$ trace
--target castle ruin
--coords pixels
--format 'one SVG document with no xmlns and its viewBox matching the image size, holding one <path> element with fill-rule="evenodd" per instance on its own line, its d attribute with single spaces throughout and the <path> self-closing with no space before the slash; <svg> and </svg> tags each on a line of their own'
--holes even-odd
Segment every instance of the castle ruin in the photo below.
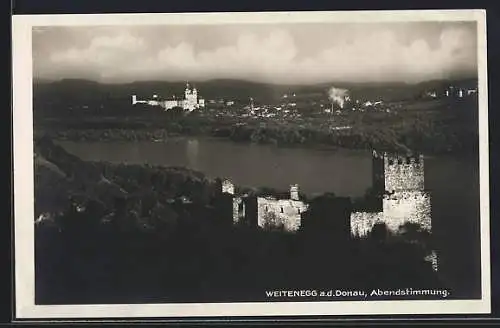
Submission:
<svg viewBox="0 0 500 328">
<path fill-rule="evenodd" d="M 373 151 L 373 186 L 375 193 L 379 195 L 381 201 L 377 207 L 371 210 L 355 212 L 351 213 L 351 234 L 355 237 L 364 237 L 370 232 L 375 224 L 380 223 L 384 223 L 391 232 L 397 233 L 402 225 L 408 222 L 418 224 L 425 230 L 431 232 L 431 202 L 430 193 L 425 190 L 424 181 L 424 160 L 422 155 L 417 157 L 382 154 Z"/>
<path fill-rule="evenodd" d="M 266 229 L 270 228 L 281 227 L 284 231 L 293 232 L 297 231 L 300 227 L 301 223 L 301 214 L 307 210 L 308 206 L 304 201 L 300 200 L 299 191 L 299 187 L 297 184 L 290 186 L 290 192 L 288 197 L 284 198 L 273 196 L 250 196 L 248 195 L 234 196 L 234 185 L 228 180 L 222 181 L 222 192 L 228 194 L 232 195 L 232 216 L 234 224 L 247 223 L 251 222 L 255 223 L 258 227 Z"/>
<path fill-rule="evenodd" d="M 362 238 L 368 236 L 376 224 L 383 223 L 391 233 L 396 235 L 402 233 L 406 223 L 417 224 L 421 230 L 431 232 L 431 199 L 430 192 L 425 190 L 424 177 L 424 159 L 422 155 L 416 157 L 395 155 L 373 151 L 372 161 L 373 171 L 372 193 L 366 196 L 372 201 L 356 211 L 352 208 L 350 199 L 348 200 L 349 206 L 345 207 L 332 199 L 327 200 L 329 210 L 325 221 L 330 221 L 334 212 L 345 208 L 345 231 L 347 238 Z M 298 185 L 291 185 L 288 195 L 284 197 L 266 196 L 235 195 L 235 188 L 231 181 L 225 179 L 220 186 L 222 194 L 226 197 L 228 203 L 225 212 L 229 215 L 229 206 L 232 206 L 232 217 L 228 217 L 232 224 L 240 224 L 259 227 L 263 229 L 269 229 L 278 228 L 288 232 L 296 232 L 301 229 L 303 216 L 309 209 L 310 205 L 300 198 Z M 431 251 L 424 260 L 432 263 L 433 270 L 438 271 L 436 251 Z M 327 229 L 328 222 L 323 222 L 323 229 Z M 332 235 L 338 230 L 344 230 L 337 226 Z"/>
<path fill-rule="evenodd" d="M 301 223 L 301 214 L 306 211 L 308 207 L 306 203 L 300 200 L 298 196 L 298 185 L 292 185 L 290 189 L 290 198 L 286 199 L 281 199 L 269 196 L 267 197 L 257 197 L 257 208 L 258 226 L 264 228 L 271 226 L 283 226 L 284 230 L 292 232 L 299 230 Z"/>
<path fill-rule="evenodd" d="M 407 223 L 418 224 L 422 230 L 431 232 L 431 199 L 430 192 L 425 190 L 424 179 L 424 159 L 422 154 L 416 157 L 395 155 L 373 151 L 372 163 L 373 167 L 373 194 L 369 196 L 375 206 L 368 206 L 360 210 L 355 210 L 350 213 L 350 233 L 353 238 L 365 237 L 370 233 L 375 225 L 381 223 L 385 224 L 389 231 L 395 234 L 399 233 L 402 226 Z M 236 224 L 245 222 L 264 228 L 269 228 L 274 225 L 282 226 L 285 231 L 294 232 L 300 230 L 302 215 L 310 206 L 300 198 L 298 185 L 291 185 L 289 193 L 286 197 L 264 196 L 235 195 L 235 188 L 231 181 L 225 179 L 221 186 L 222 193 L 230 196 L 232 204 L 232 222 Z"/>
</svg>

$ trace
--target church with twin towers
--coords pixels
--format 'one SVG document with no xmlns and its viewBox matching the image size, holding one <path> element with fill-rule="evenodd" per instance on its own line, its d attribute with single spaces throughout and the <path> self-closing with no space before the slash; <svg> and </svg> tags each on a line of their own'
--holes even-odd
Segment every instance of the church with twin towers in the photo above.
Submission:
<svg viewBox="0 0 500 328">
<path fill-rule="evenodd" d="M 205 107 L 205 100 L 199 96 L 198 91 L 196 87 L 190 85 L 189 82 L 186 82 L 186 87 L 182 98 L 178 98 L 174 95 L 169 98 L 163 98 L 154 93 L 151 99 L 143 100 L 138 99 L 137 95 L 132 95 L 132 105 L 141 104 L 152 106 L 157 106 L 162 107 L 166 111 L 178 107 L 190 112 L 196 109 L 200 109 Z"/>
</svg>

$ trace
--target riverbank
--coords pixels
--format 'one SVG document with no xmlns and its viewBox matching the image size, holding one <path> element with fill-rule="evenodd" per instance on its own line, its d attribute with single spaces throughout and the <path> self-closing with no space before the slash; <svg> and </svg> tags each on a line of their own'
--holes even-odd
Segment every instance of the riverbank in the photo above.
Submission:
<svg viewBox="0 0 500 328">
<path fill-rule="evenodd" d="M 328 132 L 322 131 L 300 130 L 281 130 L 263 127 L 259 128 L 233 126 L 224 128 L 217 128 L 207 131 L 160 129 L 109 129 L 105 128 L 97 129 L 49 129 L 39 128 L 34 131 L 37 136 L 47 136 L 55 140 L 90 142 L 108 142 L 113 141 L 136 142 L 148 141 L 153 142 L 165 142 L 173 138 L 184 137 L 208 137 L 245 144 L 255 144 L 274 145 L 280 147 L 294 148 L 298 147 L 333 150 L 340 149 L 377 150 L 393 152 L 437 154 L 457 153 L 462 154 L 476 154 L 478 147 L 478 135 L 467 131 L 443 133 L 429 131 L 418 134 L 412 132 L 402 133 L 381 130 L 374 128 L 362 130 L 356 128 Z"/>
<path fill-rule="evenodd" d="M 35 115 L 35 133 L 40 135 L 44 134 L 54 139 L 73 141 L 125 141 L 129 142 L 144 141 L 161 142 L 177 136 L 200 137 L 215 137 L 240 143 L 269 144 L 283 147 L 368 149 L 375 149 L 393 152 L 415 152 L 431 154 L 477 152 L 478 138 L 477 103 L 469 101 L 457 103 L 434 102 L 430 103 L 415 102 L 402 105 L 395 109 L 384 111 L 348 111 L 327 115 L 323 113 L 305 113 L 291 117 L 286 116 L 274 117 L 250 116 L 246 114 L 226 113 L 211 110 L 188 113 L 179 113 L 159 111 L 132 111 L 120 114 L 104 113 L 88 114 L 76 111 L 69 115 Z"/>
</svg>

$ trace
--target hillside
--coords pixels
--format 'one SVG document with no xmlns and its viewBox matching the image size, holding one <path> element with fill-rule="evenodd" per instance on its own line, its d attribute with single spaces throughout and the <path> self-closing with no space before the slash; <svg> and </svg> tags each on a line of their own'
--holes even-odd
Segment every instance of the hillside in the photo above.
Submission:
<svg viewBox="0 0 500 328">
<path fill-rule="evenodd" d="M 54 144 L 50 139 L 43 138 L 35 141 L 35 152 L 34 156 L 35 172 L 35 211 L 36 217 L 42 213 L 57 213 L 66 210 L 70 201 L 78 203 L 84 203 L 90 200 L 95 201 L 103 206 L 111 204 L 116 197 L 124 196 L 128 193 L 114 182 L 105 178 L 93 164 L 84 162 L 77 157 L 67 153 L 61 147 Z"/>
<path fill-rule="evenodd" d="M 327 238 L 318 238 L 314 229 L 293 235 L 277 231 L 266 231 L 249 227 L 232 225 L 232 205 L 221 199 L 212 204 L 214 185 L 200 174 L 186 169 L 84 162 L 67 153 L 48 139 L 36 140 L 36 205 L 41 216 L 36 222 L 35 235 L 35 296 L 37 304 L 82 304 L 188 302 L 266 301 L 265 290 L 271 288 L 331 288 L 333 281 L 338 288 L 352 289 L 389 288 L 445 288 L 424 258 L 424 248 L 399 240 L 383 242 L 376 237 L 353 241 L 346 238 L 332 238 L 327 229 Z M 134 199 L 109 203 L 104 199 L 121 188 L 131 193 Z M 319 211 L 312 211 L 308 219 L 314 222 Z M 70 195 L 73 199 L 73 207 L 67 200 Z M 309 270 L 320 265 L 322 270 Z"/>
<path fill-rule="evenodd" d="M 86 162 L 69 153 L 46 137 L 35 139 L 35 213 L 37 218 L 41 213 L 55 214 L 67 211 L 70 205 L 78 206 L 92 203 L 99 208 L 101 216 L 116 210 L 117 201 L 121 199 L 127 199 L 132 202 L 138 201 L 145 214 L 153 208 L 162 209 L 170 200 L 181 199 L 187 199 L 192 200 L 201 206 L 206 206 L 215 191 L 214 181 L 208 179 L 201 173 L 184 168 L 143 165 L 114 164 L 103 162 Z"/>
<path fill-rule="evenodd" d="M 310 85 L 278 85 L 236 80 L 214 80 L 192 83 L 198 88 L 200 95 L 206 99 L 218 99 L 222 98 L 238 100 L 245 102 L 251 97 L 258 101 L 270 101 L 277 100 L 286 93 L 294 93 L 301 95 L 326 96 L 329 88 L 333 86 L 348 89 L 354 97 L 362 99 L 404 100 L 421 96 L 427 90 L 444 88 L 449 85 L 454 85 L 458 87 L 474 87 L 477 83 L 476 79 L 466 79 L 462 80 L 450 80 L 428 81 L 417 84 L 395 83 L 355 83 L 335 82 Z M 122 100 L 129 104 L 131 94 L 136 94 L 139 98 L 150 97 L 154 93 L 168 98 L 173 95 L 182 96 L 185 86 L 185 82 L 145 81 L 120 84 L 104 84 L 93 81 L 74 79 L 65 79 L 51 82 L 43 81 L 34 81 L 33 95 L 35 102 L 44 103 L 49 102 L 89 104 Z"/>
</svg>

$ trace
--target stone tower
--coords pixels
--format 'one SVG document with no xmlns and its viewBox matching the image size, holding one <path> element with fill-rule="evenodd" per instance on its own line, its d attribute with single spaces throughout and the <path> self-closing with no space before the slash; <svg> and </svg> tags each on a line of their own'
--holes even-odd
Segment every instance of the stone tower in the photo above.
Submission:
<svg viewBox="0 0 500 328">
<path fill-rule="evenodd" d="M 384 160 L 384 172 L 385 178 L 384 182 L 386 191 L 390 193 L 397 191 L 408 191 L 415 190 L 424 191 L 424 159 L 422 154 L 417 157 L 394 155 L 390 156 L 385 153 Z"/>
<path fill-rule="evenodd" d="M 424 176 L 424 156 L 420 155 L 416 157 L 395 155 L 391 156 L 386 155 L 384 159 L 385 181 L 385 186 L 386 194 L 383 200 L 383 207 L 384 219 L 386 223 L 392 230 L 396 230 L 402 225 L 407 222 L 416 223 L 426 230 L 431 231 L 431 201 L 429 193 L 425 191 Z"/>
<path fill-rule="evenodd" d="M 290 186 L 290 199 L 293 200 L 299 200 L 299 186 L 296 184 Z"/>
<path fill-rule="evenodd" d="M 375 211 L 367 208 L 365 212 L 353 212 L 351 215 L 351 231 L 354 235 L 363 236 L 367 234 L 376 223 L 383 222 L 393 233 L 397 233 L 404 224 L 409 223 L 415 223 L 420 225 L 424 229 L 431 232 L 431 196 L 429 192 L 425 190 L 424 177 L 424 155 L 414 156 L 390 155 L 386 153 L 381 154 L 373 151 L 373 188 L 378 191 L 383 190 L 383 196 L 381 200 L 381 209 Z"/>
</svg>

